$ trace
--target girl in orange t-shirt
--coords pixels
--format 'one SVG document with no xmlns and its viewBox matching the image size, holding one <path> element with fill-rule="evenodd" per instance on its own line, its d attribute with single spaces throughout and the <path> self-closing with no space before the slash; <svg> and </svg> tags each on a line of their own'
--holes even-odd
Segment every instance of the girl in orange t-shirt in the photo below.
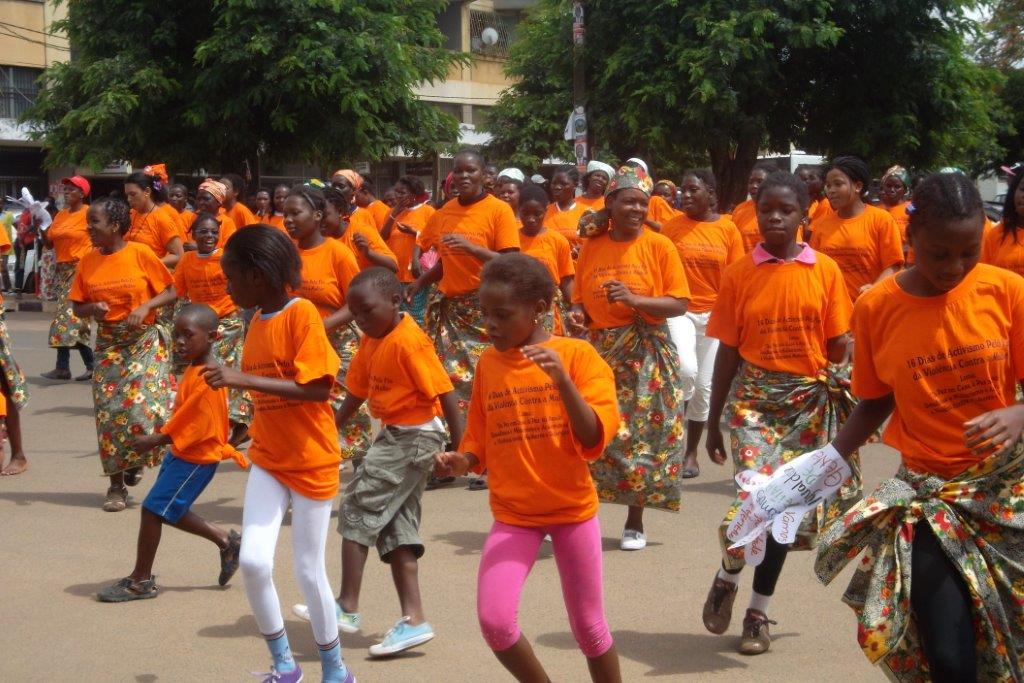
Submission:
<svg viewBox="0 0 1024 683">
<path fill-rule="evenodd" d="M 574 248 L 574 252 L 578 252 L 580 241 L 577 231 L 579 220 L 587 207 L 576 201 L 576 192 L 579 182 L 579 171 L 573 166 L 564 165 L 558 168 L 553 173 L 550 184 L 551 201 L 548 206 L 544 219 L 544 226 L 548 229 L 557 232 L 567 239 Z"/>
<path fill-rule="evenodd" d="M 221 220 L 230 220 L 225 216 L 219 219 L 210 213 L 200 213 L 188 229 L 198 249 L 185 252 L 173 274 L 177 296 L 180 300 L 209 305 L 218 316 L 217 338 L 213 348 L 215 356 L 221 364 L 236 368 L 240 367 L 245 331 L 245 325 L 242 315 L 228 293 L 226 277 L 221 266 L 223 250 L 218 246 L 221 242 L 220 234 Z M 231 390 L 228 395 L 229 420 L 232 427 L 230 441 L 234 446 L 244 442 L 247 428 L 252 416 L 252 400 L 246 393 L 238 390 Z"/>
<path fill-rule="evenodd" d="M 352 279 L 360 270 L 355 254 L 340 240 L 324 236 L 332 231 L 324 228 L 328 210 L 333 210 L 337 216 L 336 206 L 325 199 L 325 193 L 344 196 L 350 193 L 326 186 L 320 185 L 297 185 L 290 190 L 285 202 L 285 226 L 289 235 L 296 243 L 302 264 L 302 285 L 296 292 L 314 304 L 320 313 L 331 345 L 341 360 L 338 379 L 333 386 L 330 400 L 332 408 L 337 412 L 344 399 L 343 380 L 352 359 L 358 350 L 360 334 L 346 303 L 347 290 Z M 347 423 L 346 428 L 340 433 L 343 457 L 349 459 L 369 448 L 370 418 L 368 411 L 364 406 L 356 417 Z M 346 198 L 339 203 L 345 207 Z"/>
<path fill-rule="evenodd" d="M 614 370 L 619 402 L 626 425 L 591 468 L 600 499 L 629 506 L 620 546 L 624 550 L 640 550 L 647 545 L 642 521 L 645 506 L 678 511 L 680 504 L 680 471 L 685 420 L 682 382 L 676 353 L 665 319 L 685 313 L 690 293 L 677 249 L 668 238 L 644 226 L 652 183 L 641 166 L 622 166 L 610 183 L 606 203 L 608 226 L 604 234 L 592 234 L 585 241 L 576 265 L 571 324 L 581 333 L 586 322 L 590 341 Z"/>
<path fill-rule="evenodd" d="M 557 286 L 555 300 L 551 308 L 551 316 L 545 316 L 545 325 L 549 330 L 561 336 L 568 333 L 568 306 L 572 299 L 575 271 L 570 243 L 559 233 L 548 229 L 543 223 L 548 201 L 547 193 L 540 186 L 532 185 L 523 189 L 520 202 L 520 216 L 521 220 L 520 237 L 521 251 L 543 263 Z"/>
<path fill-rule="evenodd" d="M 66 207 L 56 214 L 50 227 L 42 233 L 44 242 L 54 249 L 56 261 L 55 282 L 57 293 L 57 311 L 49 329 L 49 345 L 57 350 L 57 360 L 55 369 L 41 374 L 45 379 L 66 380 L 73 378 L 70 371 L 70 349 L 77 348 L 87 371 L 74 379 L 78 381 L 89 381 L 92 377 L 94 358 L 90 345 L 91 326 L 89 321 L 75 317 L 68 296 L 78 261 L 92 249 L 86 222 L 87 205 L 83 203 L 91 188 L 87 180 L 79 175 L 62 180 Z"/>
<path fill-rule="evenodd" d="M 816 223 L 808 244 L 815 250 L 828 255 L 838 263 L 843 273 L 851 300 L 855 301 L 861 294 L 899 270 L 904 261 L 903 240 L 896 222 L 887 211 L 864 203 L 864 193 L 871 177 L 866 163 L 853 156 L 841 156 L 832 161 L 826 172 L 826 193 L 833 212 Z"/>
<path fill-rule="evenodd" d="M 125 510 L 128 494 L 126 487 L 140 483 L 142 466 L 154 466 L 160 463 L 162 451 L 152 451 L 140 456 L 132 442 L 138 434 L 151 433 L 169 417 L 175 386 L 166 331 L 155 323 L 157 310 L 174 302 L 176 297 L 171 274 L 148 246 L 125 240 L 131 224 L 128 206 L 119 200 L 105 198 L 92 203 L 87 214 L 89 235 L 95 248 L 79 261 L 69 295 L 76 317 L 97 319 L 96 351 L 97 361 L 93 375 L 93 394 L 100 460 L 110 483 L 103 509 L 110 512 Z"/>
<path fill-rule="evenodd" d="M 250 391 L 255 404 L 248 455 L 251 462 L 243 506 L 242 536 L 239 561 L 248 598 L 258 627 L 273 657 L 271 679 L 298 681 L 302 675 L 289 646 L 278 595 L 273 583 L 273 559 L 281 526 L 290 506 L 296 580 L 309 606 L 309 614 L 323 669 L 323 681 L 339 682 L 353 680 L 341 658 L 337 611 L 324 562 L 333 498 L 338 492 L 341 456 L 329 397 L 341 364 L 327 337 L 320 314 L 311 302 L 293 295 L 301 286 L 303 265 L 293 241 L 271 226 L 255 225 L 238 231 L 227 243 L 221 262 L 233 301 L 240 309 L 257 308 L 245 340 L 241 370 L 214 364 L 208 365 L 204 377 L 212 388 L 226 387 Z M 286 204 L 286 222 L 300 212 L 290 197 Z"/>
<path fill-rule="evenodd" d="M 720 428 L 724 408 L 730 433 L 732 459 L 737 472 L 752 468 L 769 475 L 796 457 L 828 442 L 853 407 L 853 400 L 840 379 L 829 370 L 829 363 L 842 361 L 846 354 L 851 304 L 839 268 L 833 260 L 796 240 L 805 223 L 809 199 L 805 185 L 790 173 L 775 172 L 761 183 L 755 200 L 762 239 L 754 251 L 726 268 L 706 331 L 720 342 L 714 371 L 708 423 L 717 426 L 708 432 L 706 447 L 711 460 L 720 466 L 726 462 L 726 449 Z M 778 543 L 769 535 L 762 562 L 754 570 L 752 597 L 745 615 L 739 652 L 753 656 L 770 648 L 767 609 L 790 546 Z M 713 581 L 703 612 L 704 625 L 711 633 L 722 634 L 729 628 L 741 570 L 745 564 L 743 550 L 730 550 L 725 531 L 749 494 L 739 490 L 718 531 L 723 551 L 722 565 Z M 816 510 L 800 529 L 794 549 L 813 549 L 818 531 L 861 498 L 858 476 L 847 487 Z"/>
<path fill-rule="evenodd" d="M 902 455 L 899 471 L 826 531 L 818 551 L 816 575 L 828 584 L 851 562 L 857 565 L 844 599 L 859 614 L 859 642 L 869 660 L 886 666 L 892 680 L 1020 681 L 1024 665 L 1024 565 L 1020 561 L 1024 538 L 1024 406 L 1016 399 L 1024 378 L 1024 281 L 1017 275 L 979 261 L 984 229 L 983 205 L 977 190 L 968 178 L 958 173 L 930 174 L 917 185 L 907 233 L 916 256 L 915 264 L 860 297 L 851 318 L 856 344 L 852 389 L 861 401 L 828 448 L 846 458 L 888 420 L 882 439 Z"/>
<path fill-rule="evenodd" d="M 494 522 L 483 547 L 478 575 L 477 611 L 483 637 L 503 666 L 521 680 L 550 680 L 517 623 L 520 594 L 546 534 L 550 536 L 573 634 L 586 657 L 593 681 L 620 681 L 619 661 L 604 614 L 601 539 L 598 498 L 586 463 L 596 460 L 615 435 L 620 422 L 612 370 L 586 341 L 550 335 L 539 322 L 552 304 L 555 287 L 545 266 L 524 254 L 506 254 L 489 261 L 483 270 L 480 297 L 486 327 L 493 344 L 481 356 L 475 377 L 466 430 L 457 452 L 444 453 L 437 458 L 438 476 L 459 476 L 471 469 L 490 472 L 490 501 Z"/>
<path fill-rule="evenodd" d="M 371 214 L 366 211 L 353 210 L 351 200 L 351 190 L 346 187 L 334 187 L 317 180 L 313 187 L 321 188 L 326 202 L 324 216 L 321 228 L 325 236 L 339 241 L 350 249 L 355 256 L 360 271 L 374 266 L 383 267 L 397 273 L 398 267 L 398 259 L 382 237 Z"/>
<path fill-rule="evenodd" d="M 807 214 L 808 220 L 807 226 L 802 232 L 802 241 L 809 242 L 816 221 L 822 218 L 832 211 L 827 199 L 823 197 L 824 181 L 824 170 L 822 166 L 813 164 L 799 164 L 794 173 L 799 180 L 805 184 L 809 193 L 810 203 Z"/>
<path fill-rule="evenodd" d="M 389 213 L 381 229 L 381 236 L 395 255 L 398 262 L 398 277 L 403 289 L 408 288 L 423 273 L 420 261 L 421 251 L 417 241 L 419 234 L 436 211 L 429 203 L 425 188 L 422 182 L 416 176 L 403 176 L 395 185 L 393 189 L 396 203 Z M 428 293 L 428 289 L 421 289 L 411 302 L 405 303 L 403 298 L 403 309 L 409 312 L 419 325 L 423 326 Z"/>
<path fill-rule="evenodd" d="M 686 314 L 668 318 L 667 323 L 679 355 L 681 373 L 686 401 L 687 437 L 681 478 L 693 478 L 699 475 L 697 452 L 708 416 L 712 376 L 719 341 L 705 333 L 725 267 L 744 256 L 742 236 L 731 220 L 721 217 L 714 208 L 716 182 L 713 173 L 706 169 L 691 169 L 684 172 L 681 184 L 683 214 L 671 219 L 662 226 L 662 234 L 672 240 L 679 252 L 691 295 Z"/>
<path fill-rule="evenodd" d="M 982 255 L 982 262 L 1008 269 L 1020 275 L 1024 275 L 1024 236 L 1020 235 L 1024 213 L 1024 172 L 1019 172 L 1010 183 L 1007 193 L 1001 222 L 995 228 L 986 230 L 983 238 Z"/>
<path fill-rule="evenodd" d="M 286 233 L 284 226 L 284 203 L 290 188 L 284 184 L 279 184 L 273 188 L 272 201 L 273 209 L 270 214 L 265 218 L 264 223 L 270 225 Z"/>
<path fill-rule="evenodd" d="M 135 171 L 124 180 L 125 196 L 131 208 L 131 224 L 123 239 L 144 244 L 169 268 L 173 268 L 183 252 L 182 232 L 177 219 L 172 218 L 157 206 L 156 199 L 162 195 L 165 188 L 159 179 L 142 171 Z"/>
<path fill-rule="evenodd" d="M 908 249 L 906 231 L 909 220 L 907 209 L 910 203 L 908 196 L 910 188 L 910 182 L 909 175 L 903 167 L 897 165 L 889 168 L 882 177 L 879 196 L 881 200 L 882 208 L 889 212 L 899 227 L 905 255 Z"/>
<path fill-rule="evenodd" d="M 758 225 L 756 213 L 755 199 L 760 185 L 778 167 L 770 162 L 758 162 L 753 167 L 748 177 L 747 192 L 750 198 L 735 206 L 731 215 L 733 223 L 737 226 L 743 239 L 745 253 L 750 253 L 762 238 Z"/>
<path fill-rule="evenodd" d="M 173 209 L 177 211 L 181 218 L 181 222 L 186 226 L 186 237 L 188 233 L 187 226 L 191 225 L 195 218 L 195 212 L 188 208 L 188 189 L 184 184 L 176 183 L 169 186 L 168 191 L 168 198 L 167 202 Z"/>
</svg>

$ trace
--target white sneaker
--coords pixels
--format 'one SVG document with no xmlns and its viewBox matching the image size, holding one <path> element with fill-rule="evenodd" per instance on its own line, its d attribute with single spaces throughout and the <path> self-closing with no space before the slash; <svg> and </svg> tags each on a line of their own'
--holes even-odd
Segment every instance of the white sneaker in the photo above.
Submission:
<svg viewBox="0 0 1024 683">
<path fill-rule="evenodd" d="M 338 603 L 336 603 L 337 612 L 337 616 L 339 631 L 350 634 L 358 633 L 361 629 L 361 616 L 357 613 L 348 613 L 343 611 Z M 310 621 L 309 607 L 305 604 L 294 604 L 292 608 L 293 614 L 304 621 Z"/>
<path fill-rule="evenodd" d="M 624 529 L 620 543 L 620 549 L 626 551 L 642 550 L 646 547 L 647 541 L 645 534 L 636 530 L 628 529 Z"/>
</svg>

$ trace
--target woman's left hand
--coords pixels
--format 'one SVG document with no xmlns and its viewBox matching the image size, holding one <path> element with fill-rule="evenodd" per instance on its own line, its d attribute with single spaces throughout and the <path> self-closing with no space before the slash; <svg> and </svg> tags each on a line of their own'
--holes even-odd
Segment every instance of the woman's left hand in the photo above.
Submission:
<svg viewBox="0 0 1024 683">
<path fill-rule="evenodd" d="M 352 241 L 355 247 L 366 256 L 370 249 L 370 244 L 365 235 L 358 233 L 353 235 Z"/>
<path fill-rule="evenodd" d="M 1024 405 L 1014 405 L 987 412 L 964 423 L 965 430 L 964 434 L 966 446 L 976 455 L 995 455 L 1004 453 L 1019 439 L 1024 428 Z"/>
<path fill-rule="evenodd" d="M 603 286 L 607 293 L 607 297 L 610 303 L 621 303 L 631 308 L 635 308 L 636 297 L 632 291 L 623 283 L 617 280 L 608 280 Z"/>
<path fill-rule="evenodd" d="M 541 368 L 544 372 L 550 376 L 556 385 L 557 385 L 568 379 L 563 365 L 557 353 L 552 349 L 535 345 L 521 347 L 522 354 Z"/>
<path fill-rule="evenodd" d="M 474 254 L 475 245 L 462 235 L 454 234 L 447 234 L 441 237 L 442 244 L 450 251 L 456 253 L 461 253 Z"/>
<path fill-rule="evenodd" d="M 131 327 L 138 327 L 142 325 L 149 314 L 151 310 L 147 304 L 142 304 L 131 312 L 125 319 L 126 324 Z"/>
</svg>

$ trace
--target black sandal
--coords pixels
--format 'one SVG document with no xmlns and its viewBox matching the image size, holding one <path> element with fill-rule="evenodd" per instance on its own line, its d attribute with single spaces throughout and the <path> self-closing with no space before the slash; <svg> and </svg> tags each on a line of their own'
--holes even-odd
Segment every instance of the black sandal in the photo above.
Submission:
<svg viewBox="0 0 1024 683">
<path fill-rule="evenodd" d="M 228 546 L 220 551 L 221 564 L 221 568 L 218 580 L 219 586 L 225 586 L 236 572 L 239 566 L 239 555 L 240 551 L 241 535 L 234 530 L 230 530 L 228 537 Z"/>
<path fill-rule="evenodd" d="M 102 602 L 115 603 L 146 599 L 155 598 L 158 591 L 155 582 L 155 576 L 151 576 L 147 581 L 133 582 L 131 578 L 127 577 L 100 591 L 97 595 L 97 599 Z"/>
</svg>

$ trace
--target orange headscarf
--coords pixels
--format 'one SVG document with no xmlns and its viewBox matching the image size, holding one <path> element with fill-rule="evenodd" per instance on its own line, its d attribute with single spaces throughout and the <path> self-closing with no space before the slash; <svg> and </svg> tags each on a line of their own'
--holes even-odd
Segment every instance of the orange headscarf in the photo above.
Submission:
<svg viewBox="0 0 1024 683">
<path fill-rule="evenodd" d="M 165 164 L 160 163 L 145 166 L 143 172 L 148 175 L 155 177 L 166 185 L 169 181 L 169 176 L 168 176 Z"/>
<path fill-rule="evenodd" d="M 198 190 L 207 192 L 215 198 L 222 205 L 226 197 L 227 189 L 224 184 L 210 178 L 208 178 L 199 185 Z"/>
<path fill-rule="evenodd" d="M 341 175 L 346 178 L 353 187 L 354 190 L 359 190 L 363 184 L 363 179 L 361 175 L 353 170 L 349 169 L 341 169 L 334 172 L 333 176 Z"/>
</svg>

